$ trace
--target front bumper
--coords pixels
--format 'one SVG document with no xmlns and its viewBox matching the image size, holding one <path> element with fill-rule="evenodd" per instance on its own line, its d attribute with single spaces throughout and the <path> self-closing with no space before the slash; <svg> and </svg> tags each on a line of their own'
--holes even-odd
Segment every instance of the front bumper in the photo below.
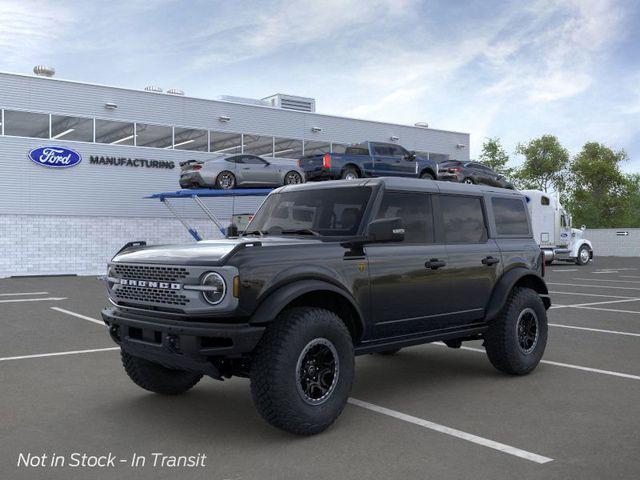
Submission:
<svg viewBox="0 0 640 480">
<path fill-rule="evenodd" d="M 240 324 L 229 324 L 194 322 L 160 319 L 132 313 L 112 306 L 102 311 L 102 318 L 108 327 L 112 339 L 124 350 L 134 356 L 143 358 L 169 367 L 202 373 L 220 379 L 220 373 L 212 361 L 215 357 L 238 358 L 253 351 L 263 335 L 265 327 L 252 326 L 246 323 Z"/>
</svg>

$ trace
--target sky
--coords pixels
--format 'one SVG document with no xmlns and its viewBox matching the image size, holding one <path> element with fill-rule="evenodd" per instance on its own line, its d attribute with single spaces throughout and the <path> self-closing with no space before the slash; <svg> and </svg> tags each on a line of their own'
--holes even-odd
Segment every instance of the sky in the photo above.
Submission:
<svg viewBox="0 0 640 480">
<path fill-rule="evenodd" d="M 427 122 L 430 127 L 471 133 L 471 158 L 478 156 L 485 138 L 499 136 L 516 165 L 522 160 L 513 154 L 516 145 L 544 134 L 553 134 L 575 155 L 586 141 L 597 141 L 629 153 L 623 170 L 640 173 L 640 2 L 633 0 L 569 0 L 489 1 L 435 0 L 195 1 L 155 0 L 67 1 L 0 0 L 0 71 L 29 74 L 36 63 L 55 66 L 58 78 L 134 88 L 150 85 L 182 89 L 190 96 L 213 98 L 226 95 L 260 98 L 279 92 L 316 98 L 317 112 L 405 124 Z"/>
</svg>

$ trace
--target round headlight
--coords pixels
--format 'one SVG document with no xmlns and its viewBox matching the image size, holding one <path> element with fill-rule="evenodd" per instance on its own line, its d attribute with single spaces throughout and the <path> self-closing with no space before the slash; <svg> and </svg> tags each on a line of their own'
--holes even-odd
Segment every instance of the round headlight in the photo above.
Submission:
<svg viewBox="0 0 640 480">
<path fill-rule="evenodd" d="M 214 272 L 210 272 L 203 277 L 201 283 L 203 287 L 207 287 L 207 289 L 202 292 L 203 296 L 207 302 L 213 305 L 219 304 L 224 298 L 226 291 L 226 285 L 222 276 Z"/>
</svg>

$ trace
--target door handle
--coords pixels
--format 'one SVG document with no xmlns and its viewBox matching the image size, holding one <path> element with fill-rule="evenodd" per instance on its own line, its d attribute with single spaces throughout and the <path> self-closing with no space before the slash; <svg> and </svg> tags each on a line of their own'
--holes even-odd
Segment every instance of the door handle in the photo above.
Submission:
<svg viewBox="0 0 640 480">
<path fill-rule="evenodd" d="M 500 260 L 491 256 L 486 256 L 488 257 L 483 258 L 481 262 L 485 265 L 487 266 L 491 266 L 500 262 Z"/>
<path fill-rule="evenodd" d="M 436 270 L 447 265 L 445 261 L 441 261 L 435 258 L 433 259 L 428 260 L 430 261 L 425 262 L 425 267 L 434 270 Z"/>
</svg>

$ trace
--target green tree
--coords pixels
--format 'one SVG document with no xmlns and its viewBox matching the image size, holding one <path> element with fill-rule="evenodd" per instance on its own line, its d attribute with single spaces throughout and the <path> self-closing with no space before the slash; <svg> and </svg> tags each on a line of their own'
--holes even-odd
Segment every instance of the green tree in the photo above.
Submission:
<svg viewBox="0 0 640 480">
<path fill-rule="evenodd" d="M 514 169 L 507 166 L 510 159 L 502 145 L 499 137 L 489 137 L 491 138 L 486 138 L 482 146 L 482 151 L 478 159 L 479 162 L 491 168 L 498 173 L 510 178 L 514 174 Z"/>
<path fill-rule="evenodd" d="M 564 190 L 566 171 L 569 161 L 569 151 L 563 147 L 554 135 L 544 135 L 517 146 L 516 153 L 525 157 L 521 167 L 516 171 L 516 181 L 521 188 L 533 188 L 547 192 L 552 188 L 558 191 Z"/>
<path fill-rule="evenodd" d="M 634 226 L 640 224 L 638 208 L 640 204 L 640 177 L 636 176 L 625 175 L 620 169 L 620 163 L 627 160 L 627 155 L 623 150 L 615 151 L 605 145 L 595 142 L 588 142 L 572 160 L 569 171 L 568 207 L 572 214 L 576 225 L 585 224 L 595 227 L 609 227 Z"/>
</svg>

